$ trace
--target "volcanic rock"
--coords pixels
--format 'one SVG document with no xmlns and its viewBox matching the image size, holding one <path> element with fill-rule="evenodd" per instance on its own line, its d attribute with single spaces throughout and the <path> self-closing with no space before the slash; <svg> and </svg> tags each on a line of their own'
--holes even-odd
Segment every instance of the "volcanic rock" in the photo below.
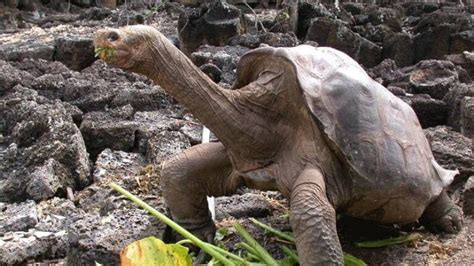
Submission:
<svg viewBox="0 0 474 266">
<path fill-rule="evenodd" d="M 148 112 L 135 112 L 133 120 L 137 126 L 135 134 L 135 145 L 138 145 L 137 150 L 144 154 L 147 152 L 147 147 L 149 140 L 158 134 L 162 132 L 166 133 L 172 131 L 177 131 L 182 125 L 184 121 L 177 119 L 177 115 L 167 110 L 163 109 L 158 111 Z"/>
<path fill-rule="evenodd" d="M 80 128 L 85 143 L 92 158 L 96 158 L 98 154 L 108 147 L 113 150 L 132 151 L 135 141 L 135 132 L 137 128 L 137 122 L 132 121 L 134 109 L 129 105 L 123 107 L 114 109 L 109 112 L 90 112 L 84 115 Z"/>
<path fill-rule="evenodd" d="M 0 96 L 4 95 L 8 91 L 18 84 L 25 86 L 30 86 L 34 78 L 31 74 L 25 71 L 17 69 L 8 62 L 0 60 Z"/>
<path fill-rule="evenodd" d="M 177 131 L 170 131 L 166 132 L 162 132 L 148 140 L 146 154 L 148 162 L 157 165 L 166 160 L 190 147 L 191 145 L 188 138 L 182 133 Z"/>
<path fill-rule="evenodd" d="M 91 65 L 96 59 L 94 56 L 94 49 L 93 40 L 89 38 L 74 36 L 69 37 L 60 37 L 56 39 L 54 59 L 63 63 L 69 68 L 73 70 L 79 71 Z"/>
<path fill-rule="evenodd" d="M 457 83 L 459 79 L 458 74 L 453 64 L 449 61 L 429 60 L 419 62 L 413 67 L 408 68 L 409 71 L 405 70 L 408 75 L 410 86 L 414 93 L 427 94 L 436 99 L 443 99 L 451 87 Z"/>
<path fill-rule="evenodd" d="M 256 194 L 250 193 L 246 193 L 242 195 L 235 195 L 231 197 L 220 197 L 216 198 L 216 218 L 220 220 L 225 218 L 232 217 L 236 218 L 251 217 L 265 217 L 269 215 L 272 211 L 272 207 L 270 203 L 266 200 L 264 196 Z"/>
<path fill-rule="evenodd" d="M 245 47 L 239 46 L 232 46 L 218 47 L 207 45 L 202 45 L 197 52 L 192 53 L 191 58 L 195 65 L 200 66 L 209 63 L 211 63 L 218 67 L 222 72 L 221 77 L 221 82 L 228 84 L 233 84 L 235 77 L 235 70 L 239 61 L 241 56 L 246 53 L 249 49 Z"/>
<path fill-rule="evenodd" d="M 438 126 L 436 127 L 428 128 L 424 130 L 426 137 L 430 141 L 432 150 L 435 158 L 439 164 L 447 169 L 452 169 L 450 170 L 459 169 L 460 174 L 455 177 L 459 180 L 474 175 L 474 158 L 472 149 L 473 141 L 472 139 L 468 138 L 457 132 L 453 131 L 448 127 L 444 126 Z"/>
<path fill-rule="evenodd" d="M 306 36 L 309 28 L 313 19 L 320 17 L 324 17 L 335 18 L 334 14 L 333 14 L 323 5 L 318 3 L 314 4 L 307 2 L 299 2 L 298 15 L 298 22 L 297 35 L 301 40 Z"/>
<path fill-rule="evenodd" d="M 474 138 L 474 97 L 464 97 L 462 101 L 461 100 L 460 113 L 461 117 L 460 118 L 460 132 L 465 136 L 472 139 Z"/>
<path fill-rule="evenodd" d="M 415 61 L 415 50 L 414 43 L 412 39 L 409 34 L 405 33 L 393 33 L 395 34 L 390 34 L 383 39 L 383 51 L 382 49 L 383 58 L 390 58 L 394 60 L 397 66 L 402 67 L 412 65 Z"/>
<path fill-rule="evenodd" d="M 38 43 L 30 40 L 17 44 L 8 44 L 0 45 L 0 60 L 13 61 L 22 61 L 25 59 L 42 59 L 52 61 L 54 53 L 55 48 L 53 43 Z"/>
<path fill-rule="evenodd" d="M 223 1 L 215 1 L 208 6 L 202 7 L 202 9 L 191 9 L 181 15 L 178 24 L 178 29 L 180 41 L 180 47 L 183 52 L 190 54 L 198 48 L 202 44 L 207 44 L 219 46 L 225 45 L 230 38 L 234 36 L 239 35 L 241 31 L 240 26 L 240 17 L 241 13 L 239 9 L 226 3 Z"/>
<path fill-rule="evenodd" d="M 78 220 L 71 225 L 67 233 L 68 243 L 69 247 L 67 255 L 67 265 L 94 265 L 98 263 L 112 265 L 118 265 L 120 261 L 119 256 L 120 251 L 127 245 L 137 240 L 150 236 L 161 236 L 164 228 L 164 225 L 145 211 L 128 205 L 127 209 L 116 209 L 104 216 L 96 214 L 86 214 L 82 219 Z"/>
<path fill-rule="evenodd" d="M 372 67 L 378 64 L 381 59 L 381 48 L 377 45 L 370 41 L 351 31 L 342 21 L 326 17 L 322 17 L 313 19 L 308 30 L 305 40 L 317 41 L 322 46 L 327 46 L 335 48 L 344 52 L 366 67 Z"/>
<path fill-rule="evenodd" d="M 5 138 L 0 148 L 0 201 L 18 201 L 28 198 L 37 200 L 50 198 L 56 195 L 65 195 L 66 188 L 80 189 L 89 183 L 89 175 L 90 171 L 88 155 L 80 132 L 65 108 L 60 102 L 52 101 L 40 96 L 33 90 L 17 85 L 10 93 L 0 99 L 0 132 Z"/>
<path fill-rule="evenodd" d="M 461 103 L 464 98 L 468 96 L 474 97 L 474 84 L 464 84 L 460 83 L 462 84 L 457 84 L 452 87 L 442 100 L 447 103 L 448 109 L 448 116 L 447 125 L 451 126 L 454 130 L 459 131 L 461 130 Z"/>
<path fill-rule="evenodd" d="M 464 187 L 464 200 L 463 209 L 465 214 L 468 215 L 474 215 L 474 176 L 471 176 L 467 181 Z"/>
<path fill-rule="evenodd" d="M 38 222 L 38 214 L 36 209 L 36 205 L 33 200 L 29 200 L 21 203 L 8 204 L 4 203 L 0 203 L 0 235 L 4 235 L 10 231 L 28 231 L 29 228 L 33 228 Z"/>
<path fill-rule="evenodd" d="M 386 59 L 381 62 L 381 63 L 374 67 L 368 70 L 367 72 L 372 78 L 376 80 L 378 79 L 382 80 L 382 84 L 385 86 L 389 86 L 389 85 L 399 81 L 402 81 L 404 77 L 404 73 L 399 70 L 394 60 L 392 59 Z"/>
<path fill-rule="evenodd" d="M 446 124 L 448 114 L 447 105 L 442 100 L 432 99 L 429 95 L 423 94 L 416 94 L 410 97 L 402 97 L 403 100 L 409 104 L 414 110 L 419 120 L 422 127 L 425 128 L 437 126 Z"/>
<path fill-rule="evenodd" d="M 469 77 L 471 77 L 471 81 L 474 77 L 474 53 L 468 52 L 464 52 L 460 54 L 456 54 L 448 55 L 444 59 L 450 61 L 457 66 L 459 66 L 466 70 Z"/>
</svg>

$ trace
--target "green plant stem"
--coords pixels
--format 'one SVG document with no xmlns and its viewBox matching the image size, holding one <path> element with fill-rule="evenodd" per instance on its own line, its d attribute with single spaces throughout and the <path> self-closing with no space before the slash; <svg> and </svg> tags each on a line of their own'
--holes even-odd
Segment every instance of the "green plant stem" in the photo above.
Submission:
<svg viewBox="0 0 474 266">
<path fill-rule="evenodd" d="M 179 245 L 188 244 L 194 244 L 191 240 L 187 239 L 182 239 L 184 240 L 181 240 L 177 242 L 175 243 Z"/>
<path fill-rule="evenodd" d="M 417 233 L 412 233 L 412 234 L 396 237 L 387 239 L 372 241 L 368 241 L 356 243 L 356 247 L 367 248 L 376 248 L 393 245 L 399 244 L 407 242 L 411 242 L 419 239 L 422 238 L 421 234 Z"/>
<path fill-rule="evenodd" d="M 111 183 L 110 186 L 115 190 L 126 197 L 133 202 L 138 206 L 144 209 L 154 216 L 162 222 L 169 226 L 181 235 L 186 238 L 190 240 L 198 247 L 222 263 L 227 266 L 235 266 L 235 263 L 225 257 L 215 249 L 211 247 L 211 245 L 201 240 L 185 229 L 163 214 L 159 212 L 149 205 L 133 195 L 115 183 Z"/>
<path fill-rule="evenodd" d="M 260 264 L 261 262 L 261 258 L 256 255 L 252 254 L 253 253 L 248 253 L 247 256 L 251 259 L 258 261 Z"/>
<path fill-rule="evenodd" d="M 282 245 L 281 247 L 282 251 L 297 262 L 299 263 L 299 258 L 297 254 L 292 250 L 286 246 Z"/>
<path fill-rule="evenodd" d="M 241 242 L 237 244 L 237 247 L 244 249 L 250 254 L 252 254 L 256 256 L 258 256 L 259 255 L 257 251 L 249 245 L 247 243 Z"/>
<path fill-rule="evenodd" d="M 238 262 L 243 264 L 245 265 L 249 263 L 244 259 L 228 251 L 217 246 L 213 245 L 207 243 L 209 246 L 222 254 L 231 258 L 238 261 Z"/>
<path fill-rule="evenodd" d="M 273 228 L 265 224 L 264 224 L 253 218 L 250 218 L 248 219 L 256 225 L 273 234 L 280 238 L 288 241 L 294 244 L 295 243 L 295 239 L 294 237 Z"/>
<path fill-rule="evenodd" d="M 363 261 L 355 257 L 350 254 L 346 253 L 344 253 L 344 265 L 347 266 L 367 266 L 367 264 Z"/>
<path fill-rule="evenodd" d="M 250 235 L 239 223 L 235 223 L 237 224 L 234 224 L 234 227 L 238 232 L 253 249 L 255 249 L 258 254 L 266 264 L 271 265 L 278 265 L 277 261 L 251 236 Z"/>
</svg>

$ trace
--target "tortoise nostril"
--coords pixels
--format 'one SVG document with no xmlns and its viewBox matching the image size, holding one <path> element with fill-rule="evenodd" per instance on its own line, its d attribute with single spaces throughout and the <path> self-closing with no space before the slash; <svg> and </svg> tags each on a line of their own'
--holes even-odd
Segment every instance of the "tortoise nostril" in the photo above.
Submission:
<svg viewBox="0 0 474 266">
<path fill-rule="evenodd" d="M 112 42 L 117 41 L 119 38 L 118 32 L 117 34 L 115 31 L 113 31 L 111 32 L 107 35 L 107 39 Z"/>
</svg>

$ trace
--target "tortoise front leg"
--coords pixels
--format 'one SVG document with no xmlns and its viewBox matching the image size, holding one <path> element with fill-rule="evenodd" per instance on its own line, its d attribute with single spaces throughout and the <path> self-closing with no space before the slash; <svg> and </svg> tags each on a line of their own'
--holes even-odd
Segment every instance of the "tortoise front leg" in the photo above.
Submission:
<svg viewBox="0 0 474 266">
<path fill-rule="evenodd" d="M 296 238 L 296 245 L 300 260 L 301 265 L 343 265 L 343 252 L 338 237 L 336 227 L 336 211 L 327 199 L 324 178 L 320 171 L 315 168 L 306 168 L 300 175 L 294 185 L 291 193 L 290 206 L 290 222 Z"/>
<path fill-rule="evenodd" d="M 237 188 L 243 185 L 243 180 L 233 169 L 225 149 L 221 143 L 207 143 L 194 146 L 170 159 L 162 163 L 161 176 L 161 184 L 164 198 L 169 209 L 173 220 L 205 241 L 212 242 L 215 232 L 215 226 L 210 214 L 206 196 L 219 196 L 228 195 L 234 193 Z M 168 227 L 163 236 L 164 242 L 172 242 L 176 241 L 176 236 Z"/>
</svg>

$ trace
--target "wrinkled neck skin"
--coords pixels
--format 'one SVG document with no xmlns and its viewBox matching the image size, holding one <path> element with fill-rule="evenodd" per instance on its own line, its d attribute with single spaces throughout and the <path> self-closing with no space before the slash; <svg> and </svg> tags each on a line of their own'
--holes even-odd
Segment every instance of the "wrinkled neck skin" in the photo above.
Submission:
<svg viewBox="0 0 474 266">
<path fill-rule="evenodd" d="M 148 44 L 149 52 L 149 60 L 145 62 L 135 71 L 146 75 L 181 103 L 198 119 L 212 131 L 226 147 L 231 158 L 240 158 L 234 162 L 241 171 L 248 171 L 268 165 L 279 144 L 280 135 L 273 130 L 273 123 L 279 115 L 277 111 L 273 111 L 273 106 L 278 106 L 277 99 L 274 94 L 265 93 L 266 88 L 257 81 L 248 85 L 243 89 L 234 91 L 222 89 L 201 71 L 180 51 L 163 36 L 156 36 L 156 39 Z M 281 73 L 273 73 L 277 78 Z"/>
</svg>

